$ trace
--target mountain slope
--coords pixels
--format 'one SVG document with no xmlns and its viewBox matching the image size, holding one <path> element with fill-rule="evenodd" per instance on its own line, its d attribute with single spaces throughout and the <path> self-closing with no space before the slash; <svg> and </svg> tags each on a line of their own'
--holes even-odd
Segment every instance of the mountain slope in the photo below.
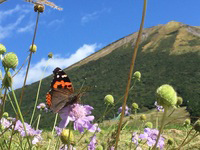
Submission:
<svg viewBox="0 0 200 150">
<path fill-rule="evenodd" d="M 128 99 L 128 106 L 131 106 L 131 102 L 137 102 L 141 108 L 140 111 L 144 111 L 153 108 L 155 99 L 154 93 L 159 86 L 163 84 L 170 84 L 175 88 L 178 94 L 184 98 L 184 105 L 188 105 L 188 109 L 192 116 L 200 116 L 200 102 L 199 98 L 200 94 L 200 70 L 199 66 L 200 62 L 200 27 L 193 27 L 176 22 L 170 22 L 165 25 L 161 25 L 150 28 L 144 30 L 136 61 L 135 71 L 140 71 L 142 75 L 141 82 L 137 83 L 134 88 L 130 93 Z M 119 40 L 109 45 L 97 52 L 77 63 L 65 69 L 77 90 L 79 90 L 86 77 L 86 82 L 84 86 L 88 88 L 88 90 L 82 99 L 84 104 L 88 104 L 94 107 L 93 113 L 97 118 L 101 116 L 105 108 L 105 105 L 103 101 L 105 95 L 112 94 L 117 101 L 125 92 L 131 58 L 133 51 L 133 46 L 138 33 L 134 33 Z M 38 82 L 26 86 L 22 107 L 23 112 L 27 114 L 27 118 L 29 118 L 31 111 L 27 111 L 33 109 L 35 99 L 38 85 Z M 39 102 L 45 102 L 45 97 L 46 93 L 49 89 L 49 85 L 52 79 L 52 75 L 43 80 L 39 98 Z M 43 126 L 48 127 L 44 122 L 48 122 L 52 123 L 53 115 L 45 114 L 43 119 Z M 122 102 L 115 106 L 115 110 L 111 111 L 107 118 L 112 118 L 114 114 L 116 114 L 118 108 L 121 106 Z M 21 89 L 17 89 L 16 92 L 17 97 L 19 97 Z"/>
</svg>

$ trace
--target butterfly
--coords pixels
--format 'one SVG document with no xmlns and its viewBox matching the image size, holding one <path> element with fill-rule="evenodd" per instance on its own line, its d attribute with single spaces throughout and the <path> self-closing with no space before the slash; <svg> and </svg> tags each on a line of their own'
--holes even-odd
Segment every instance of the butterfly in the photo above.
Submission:
<svg viewBox="0 0 200 150">
<path fill-rule="evenodd" d="M 47 92 L 46 97 L 46 103 L 49 108 L 55 113 L 57 113 L 63 108 L 66 106 L 71 105 L 75 103 L 78 103 L 81 96 L 81 93 L 75 94 L 73 85 L 68 76 L 63 70 L 58 67 L 54 69 L 53 73 L 54 75 L 53 80 L 51 83 L 51 88 L 49 92 Z"/>
</svg>

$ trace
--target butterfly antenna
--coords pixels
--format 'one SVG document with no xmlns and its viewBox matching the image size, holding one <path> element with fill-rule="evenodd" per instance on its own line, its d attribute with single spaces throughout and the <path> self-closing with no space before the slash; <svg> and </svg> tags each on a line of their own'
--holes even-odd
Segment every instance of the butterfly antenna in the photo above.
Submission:
<svg viewBox="0 0 200 150">
<path fill-rule="evenodd" d="M 84 80 L 78 93 L 80 94 L 82 90 L 87 78 L 84 78 Z"/>
</svg>

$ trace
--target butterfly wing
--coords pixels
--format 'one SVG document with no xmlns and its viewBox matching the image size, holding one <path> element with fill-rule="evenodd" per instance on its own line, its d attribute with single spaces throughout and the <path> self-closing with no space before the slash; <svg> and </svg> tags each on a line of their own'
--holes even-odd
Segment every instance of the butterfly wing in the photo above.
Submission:
<svg viewBox="0 0 200 150">
<path fill-rule="evenodd" d="M 54 72 L 54 77 L 52 82 L 51 85 L 51 90 L 47 93 L 46 98 L 46 102 L 49 107 L 52 111 L 56 113 L 60 110 L 68 103 L 69 103 L 71 95 L 73 95 L 74 91 L 73 85 L 72 84 L 69 78 L 65 72 L 59 68 L 58 67 L 54 69 L 53 74 Z"/>
</svg>

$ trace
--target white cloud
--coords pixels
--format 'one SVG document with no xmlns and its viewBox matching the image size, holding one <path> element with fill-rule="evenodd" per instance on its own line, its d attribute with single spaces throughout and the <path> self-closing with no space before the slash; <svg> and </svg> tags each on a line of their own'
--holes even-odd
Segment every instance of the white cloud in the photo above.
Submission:
<svg viewBox="0 0 200 150">
<path fill-rule="evenodd" d="M 64 21 L 64 19 L 56 19 L 48 23 L 48 26 L 57 26 L 63 23 Z"/>
<path fill-rule="evenodd" d="M 105 8 L 104 9 L 90 13 L 89 13 L 85 15 L 81 18 L 81 23 L 84 24 L 92 20 L 94 20 L 98 18 L 99 18 L 100 15 L 104 13 L 107 13 L 111 11 L 111 9 Z"/>
<path fill-rule="evenodd" d="M 18 28 L 17 32 L 20 33 L 25 32 L 29 32 L 33 31 L 35 23 L 31 22 L 26 25 L 26 26 Z"/>
<path fill-rule="evenodd" d="M 75 53 L 71 55 L 67 58 L 61 57 L 57 55 L 54 55 L 54 58 L 47 61 L 48 60 L 44 58 L 40 60 L 42 61 L 30 66 L 29 72 L 27 80 L 27 84 L 28 84 L 32 83 L 41 79 L 43 72 L 44 69 L 48 61 L 48 65 L 48 66 L 44 76 L 46 77 L 47 76 L 51 74 L 54 68 L 59 67 L 63 69 L 81 60 L 86 57 L 95 52 L 95 50 L 99 47 L 97 44 L 93 44 L 89 45 L 88 44 L 84 44 L 83 46 L 78 49 Z M 24 67 L 14 78 L 14 88 L 19 88 L 22 86 L 25 75 L 26 68 Z"/>
<path fill-rule="evenodd" d="M 5 26 L 4 27 L 0 25 L 0 34 L 1 32 L 0 36 L 0 40 L 1 40 L 11 35 L 11 34 L 22 21 L 23 20 L 25 16 L 23 15 L 19 16 L 19 18 L 13 23 L 11 23 Z"/>
<path fill-rule="evenodd" d="M 21 27 L 20 26 L 26 15 L 26 14 L 30 12 L 30 7 L 26 5 L 16 5 L 15 8 L 9 9 L 10 10 L 0 11 L 0 40 L 4 39 L 8 37 L 13 33 L 14 33 L 17 28 L 20 28 L 17 30 L 22 31 L 24 30 L 25 33 L 25 28 L 24 29 Z M 15 18 L 15 21 L 11 22 L 8 22 L 8 20 L 14 20 L 13 17 Z M 31 25 L 29 24 L 24 27 L 26 27 L 26 31 L 28 31 L 28 27 L 26 26 Z M 12 19 L 9 19 L 9 17 L 12 17 Z M 4 23 L 5 25 L 2 24 Z"/>
</svg>

